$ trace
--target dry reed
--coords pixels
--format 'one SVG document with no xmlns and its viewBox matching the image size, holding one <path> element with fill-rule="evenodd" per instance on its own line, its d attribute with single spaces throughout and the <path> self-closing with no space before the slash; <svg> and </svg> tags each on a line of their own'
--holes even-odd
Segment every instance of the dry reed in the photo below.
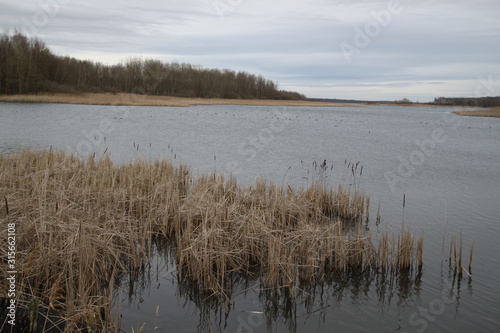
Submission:
<svg viewBox="0 0 500 333">
<path fill-rule="evenodd" d="M 500 107 L 493 107 L 491 108 L 483 109 L 483 110 L 463 111 L 454 111 L 453 113 L 458 114 L 456 115 L 468 116 L 489 117 L 495 117 L 500 118 Z"/>
<path fill-rule="evenodd" d="M 340 185 L 334 190 L 319 180 L 306 188 L 285 188 L 260 180 L 248 188 L 238 186 L 235 178 L 211 173 L 193 180 L 189 169 L 183 165 L 176 167 L 165 161 L 147 162 L 137 161 L 127 165 L 114 166 L 107 155 L 98 160 L 91 157 L 85 162 L 65 153 L 25 151 L 19 154 L 0 157 L 0 197 L 5 201 L 0 208 L 2 225 L 15 222 L 17 230 L 17 260 L 18 280 L 25 299 L 35 298 L 48 307 L 66 315 L 69 328 L 80 322 L 95 330 L 116 331 L 110 312 L 114 288 L 120 276 L 127 274 L 131 277 L 151 262 L 153 240 L 160 239 L 175 245 L 175 257 L 179 282 L 188 281 L 206 295 L 229 299 L 236 279 L 247 277 L 258 278 L 263 288 L 284 293 L 293 300 L 301 283 L 320 283 L 336 274 L 354 271 L 389 271 L 395 273 L 422 268 L 423 237 L 416 241 L 408 230 L 403 229 L 399 235 L 384 233 L 377 243 L 359 223 L 367 218 L 369 202 L 363 192 Z M 1 245 L 7 240 L 2 229 Z"/>
<path fill-rule="evenodd" d="M 472 266 L 473 254 L 475 245 L 475 241 L 473 241 L 470 249 L 468 271 L 465 267 L 463 261 L 463 246 L 462 233 L 460 233 L 460 236 L 458 248 L 457 250 L 457 237 L 454 235 L 452 235 L 451 239 L 448 259 L 449 267 L 458 277 L 461 277 L 464 271 L 472 279 Z"/>
<path fill-rule="evenodd" d="M 11 102 L 40 103 L 55 103 L 74 104 L 97 105 L 118 105 L 141 106 L 156 106 L 179 107 L 184 107 L 196 105 L 250 105 L 273 106 L 295 106 L 320 107 L 331 106 L 335 107 L 340 106 L 349 106 L 344 104 L 301 100 L 290 100 L 228 99 L 200 98 L 190 98 L 167 96 L 162 96 L 131 94 L 123 93 L 116 94 L 106 93 L 97 93 L 65 94 L 59 93 L 57 94 L 16 95 L 0 95 L 0 101 Z"/>
</svg>

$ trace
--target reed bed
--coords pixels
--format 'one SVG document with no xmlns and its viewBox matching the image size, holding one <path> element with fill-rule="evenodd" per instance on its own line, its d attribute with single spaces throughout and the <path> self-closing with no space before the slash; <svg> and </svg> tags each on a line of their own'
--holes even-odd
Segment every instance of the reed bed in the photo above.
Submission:
<svg viewBox="0 0 500 333">
<path fill-rule="evenodd" d="M 74 104 L 97 105 L 116 105 L 139 106 L 183 107 L 198 105 L 250 105 L 273 106 L 295 106 L 320 107 L 331 106 L 335 107 L 340 106 L 350 106 L 345 104 L 303 100 L 271 100 L 249 99 L 227 99 L 205 98 L 192 98 L 168 96 L 161 96 L 145 95 L 122 93 L 115 94 L 109 93 L 91 93 L 69 94 L 59 93 L 55 94 L 7 95 L 0 95 L 0 101 L 11 102 L 38 103 L 53 103 Z"/>
<path fill-rule="evenodd" d="M 500 107 L 493 107 L 481 110 L 465 111 L 454 111 L 453 113 L 458 114 L 456 115 L 468 116 L 489 117 L 495 117 L 500 118 Z"/>
<path fill-rule="evenodd" d="M 114 290 L 123 275 L 131 276 L 151 263 L 154 242 L 159 241 L 173 245 L 179 282 L 190 284 L 208 296 L 229 300 L 235 283 L 245 277 L 258 278 L 263 289 L 281 293 L 293 300 L 301 285 L 319 283 L 346 272 L 382 271 L 390 274 L 423 269 L 423 238 L 416 239 L 406 228 L 399 234 L 385 232 L 377 241 L 360 223 L 368 218 L 369 200 L 359 188 L 340 185 L 334 189 L 319 180 L 306 188 L 284 188 L 260 179 L 250 187 L 239 187 L 234 177 L 217 174 L 204 175 L 194 179 L 186 166 L 175 167 L 167 161 L 144 162 L 136 161 L 127 165 L 114 166 L 107 155 L 99 159 L 90 157 L 86 162 L 63 152 L 25 152 L 0 158 L 0 224 L 16 223 L 19 298 L 28 302 L 32 299 L 65 316 L 69 330 L 83 323 L 93 330 L 117 331 L 110 313 Z M 6 228 L 1 229 L 0 247 L 5 248 Z M 6 266 L 6 256 L 2 254 L 2 266 Z M 9 289 L 2 285 L 1 291 Z"/>
</svg>

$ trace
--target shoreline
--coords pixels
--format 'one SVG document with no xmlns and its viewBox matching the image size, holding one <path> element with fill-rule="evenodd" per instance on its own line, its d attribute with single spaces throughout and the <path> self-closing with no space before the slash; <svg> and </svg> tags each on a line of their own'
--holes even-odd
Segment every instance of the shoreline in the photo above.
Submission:
<svg viewBox="0 0 500 333">
<path fill-rule="evenodd" d="M 142 95 L 123 93 L 114 94 L 108 93 L 93 93 L 71 94 L 55 93 L 57 94 L 36 94 L 18 95 L 0 95 L 0 102 L 31 103 L 46 103 L 84 105 L 125 106 L 175 107 L 186 107 L 202 105 L 230 105 L 253 106 L 281 106 L 285 107 L 290 106 L 315 107 L 352 107 L 352 104 L 299 100 L 271 100 L 247 99 L 194 98 L 167 96 Z M 492 117 L 500 118 L 500 107 L 494 107 L 481 110 L 465 111 L 453 111 L 454 114 L 465 116 Z M 390 104 L 368 103 L 360 103 L 360 107 L 372 105 L 416 107 L 454 107 L 446 105 L 412 104 Z M 465 108 L 465 106 L 457 106 Z"/>
<path fill-rule="evenodd" d="M 471 106 L 453 105 L 442 105 L 438 104 L 418 103 L 406 104 L 386 103 L 373 103 L 369 102 L 371 103 L 362 103 L 362 105 L 371 106 L 390 106 L 411 107 L 422 107 L 443 108 L 471 108 Z"/>
<path fill-rule="evenodd" d="M 458 115 L 465 116 L 487 117 L 493 117 L 500 118 L 500 107 L 491 107 L 493 108 L 488 108 L 483 110 L 465 111 L 454 111 L 453 113 Z"/>
<path fill-rule="evenodd" d="M 200 105 L 238 105 L 261 106 L 293 106 L 316 107 L 339 107 L 352 106 L 346 104 L 311 101 L 295 100 L 259 100 L 237 99 L 218 99 L 190 98 L 167 96 L 142 95 L 121 93 L 117 94 L 105 93 L 86 93 L 77 95 L 67 94 L 51 94 L 29 95 L 0 95 L 0 102 L 42 103 L 78 104 L 83 105 L 102 105 L 125 106 L 147 106 L 170 107 L 186 107 Z"/>
</svg>

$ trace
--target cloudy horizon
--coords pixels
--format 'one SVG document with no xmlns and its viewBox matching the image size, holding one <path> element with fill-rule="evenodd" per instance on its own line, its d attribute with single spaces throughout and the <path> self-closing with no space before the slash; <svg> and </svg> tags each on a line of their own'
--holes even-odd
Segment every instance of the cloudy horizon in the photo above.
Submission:
<svg viewBox="0 0 500 333">
<path fill-rule="evenodd" d="M 153 58 L 168 62 L 177 61 L 210 68 L 229 69 L 259 74 L 278 83 L 280 89 L 293 90 L 313 98 L 388 100 L 407 98 L 424 102 L 440 96 L 459 97 L 500 95 L 500 20 L 496 17 L 500 11 L 500 2 L 495 0 L 466 1 L 400 0 L 381 1 L 327 0 L 293 1 L 229 0 L 156 0 L 147 2 L 123 1 L 30 0 L 19 2 L 0 1 L 0 28 L 4 31 L 20 31 L 31 37 L 40 37 L 55 54 L 110 64 L 120 63 L 132 57 Z"/>
</svg>

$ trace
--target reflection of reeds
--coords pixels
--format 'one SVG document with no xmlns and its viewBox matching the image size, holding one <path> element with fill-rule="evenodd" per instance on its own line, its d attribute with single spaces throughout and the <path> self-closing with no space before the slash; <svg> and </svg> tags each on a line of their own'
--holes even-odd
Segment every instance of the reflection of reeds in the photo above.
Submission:
<svg viewBox="0 0 500 333">
<path fill-rule="evenodd" d="M 360 224 L 367 216 L 369 201 L 360 190 L 339 185 L 335 190 L 318 181 L 307 188 L 283 188 L 262 180 L 247 188 L 240 187 L 234 178 L 213 174 L 192 179 L 189 169 L 182 165 L 176 168 L 164 160 L 147 163 L 139 161 L 124 166 L 113 166 L 108 157 L 97 160 L 92 156 L 85 162 L 64 153 L 48 152 L 25 152 L 21 154 L 0 158 L 0 197 L 6 198 L 1 223 L 16 223 L 18 244 L 18 280 L 23 290 L 53 309 L 64 313 L 75 322 L 84 322 L 92 327 L 113 330 L 110 309 L 115 284 L 120 276 L 127 273 L 131 278 L 150 263 L 153 240 L 161 239 L 175 245 L 175 256 L 179 281 L 185 281 L 207 295 L 229 298 L 236 280 L 246 277 L 258 278 L 265 289 L 285 293 L 293 300 L 301 284 L 320 283 L 344 272 L 381 270 L 390 274 L 422 267 L 423 238 L 417 240 L 404 228 L 399 236 L 386 233 L 376 242 Z M 2 236 L 2 248 L 7 238 Z"/>
</svg>

